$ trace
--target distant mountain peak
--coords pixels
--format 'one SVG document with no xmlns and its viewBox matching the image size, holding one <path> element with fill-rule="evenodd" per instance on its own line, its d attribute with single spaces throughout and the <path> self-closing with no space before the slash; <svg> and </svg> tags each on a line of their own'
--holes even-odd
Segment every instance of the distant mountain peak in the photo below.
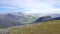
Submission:
<svg viewBox="0 0 60 34">
<path fill-rule="evenodd" d="M 38 18 L 35 22 L 35 23 L 40 22 L 42 22 L 54 20 L 60 20 L 60 14 L 53 14 L 45 16 Z"/>
</svg>

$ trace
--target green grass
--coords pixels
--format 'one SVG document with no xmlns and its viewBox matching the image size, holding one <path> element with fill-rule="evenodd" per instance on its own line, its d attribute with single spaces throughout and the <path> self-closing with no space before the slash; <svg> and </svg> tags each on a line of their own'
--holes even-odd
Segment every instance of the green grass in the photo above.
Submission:
<svg viewBox="0 0 60 34">
<path fill-rule="evenodd" d="M 10 31 L 11 29 L 12 33 L 9 34 L 60 34 L 60 20 L 53 20 L 55 21 L 44 22 L 40 23 L 32 24 L 25 25 L 25 27 L 19 27 L 9 28 Z"/>
</svg>

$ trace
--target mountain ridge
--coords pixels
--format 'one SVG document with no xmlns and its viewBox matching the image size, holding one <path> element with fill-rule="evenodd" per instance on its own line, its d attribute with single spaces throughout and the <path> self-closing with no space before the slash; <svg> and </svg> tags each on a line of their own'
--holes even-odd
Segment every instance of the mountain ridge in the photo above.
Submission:
<svg viewBox="0 0 60 34">
<path fill-rule="evenodd" d="M 38 18 L 35 22 L 42 22 L 54 20 L 60 20 L 60 14 L 51 14 L 53 15 L 49 15 L 43 16 Z"/>
<path fill-rule="evenodd" d="M 0 14 L 0 28 L 4 28 L 4 27 L 11 27 L 11 26 L 24 25 L 24 24 L 32 23 L 33 20 L 35 20 L 36 17 L 30 15 L 29 17 L 29 16 L 22 13 L 20 14 L 20 13 L 3 13 L 3 14 Z M 32 20 L 32 19 L 34 19 Z"/>
</svg>

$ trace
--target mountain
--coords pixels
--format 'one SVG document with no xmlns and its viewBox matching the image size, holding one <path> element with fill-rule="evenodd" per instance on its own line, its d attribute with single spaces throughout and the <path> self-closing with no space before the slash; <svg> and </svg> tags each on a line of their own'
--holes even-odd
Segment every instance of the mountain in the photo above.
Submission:
<svg viewBox="0 0 60 34">
<path fill-rule="evenodd" d="M 60 14 L 53 14 L 45 16 L 40 16 L 38 17 L 37 15 L 31 14 L 32 15 L 28 14 L 28 15 L 24 13 L 18 12 L 15 12 L 11 13 L 4 13 L 0 14 L 0 28 L 4 28 L 14 26 L 23 25 L 35 23 L 42 22 L 50 21 L 55 20 L 60 20 Z"/>
<path fill-rule="evenodd" d="M 49 15 L 38 18 L 34 23 L 39 22 L 44 22 L 54 20 L 60 20 L 60 14 L 51 14 L 53 15 Z"/>
<path fill-rule="evenodd" d="M 6 13 L 0 14 L 0 28 L 10 27 L 13 26 L 24 25 L 30 23 L 32 23 L 35 19 L 36 17 L 29 15 L 31 16 L 26 15 L 23 13 L 18 12 L 16 13 Z"/>
</svg>

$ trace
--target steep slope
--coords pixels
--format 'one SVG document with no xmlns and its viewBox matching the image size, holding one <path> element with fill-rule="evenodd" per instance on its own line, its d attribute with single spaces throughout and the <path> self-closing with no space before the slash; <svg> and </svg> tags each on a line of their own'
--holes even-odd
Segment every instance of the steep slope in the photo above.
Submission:
<svg viewBox="0 0 60 34">
<path fill-rule="evenodd" d="M 0 28 L 10 27 L 13 26 L 22 25 L 30 23 L 34 22 L 32 21 L 36 19 L 35 18 L 34 16 L 29 16 L 22 13 L 7 13 L 5 14 L 0 14 Z"/>
<path fill-rule="evenodd" d="M 45 17 L 41 17 L 37 19 L 34 23 L 41 22 L 48 21 L 52 19 L 51 16 L 43 16 Z"/>
<path fill-rule="evenodd" d="M 60 20 L 54 20 L 52 21 L 45 22 L 41 23 L 31 24 L 25 25 L 24 27 L 16 26 L 18 27 L 13 27 L 3 30 L 5 29 L 0 30 L 0 34 L 2 32 L 7 34 L 60 34 Z M 10 33 L 8 33 L 8 32 L 9 32 Z"/>
<path fill-rule="evenodd" d="M 13 26 L 21 25 L 21 23 L 14 19 L 10 18 L 5 15 L 0 15 L 0 28 L 3 28 Z"/>
<path fill-rule="evenodd" d="M 38 18 L 34 23 L 41 22 L 43 22 L 55 20 L 60 20 L 60 14 L 52 14 L 54 15 L 49 15 Z"/>
</svg>

